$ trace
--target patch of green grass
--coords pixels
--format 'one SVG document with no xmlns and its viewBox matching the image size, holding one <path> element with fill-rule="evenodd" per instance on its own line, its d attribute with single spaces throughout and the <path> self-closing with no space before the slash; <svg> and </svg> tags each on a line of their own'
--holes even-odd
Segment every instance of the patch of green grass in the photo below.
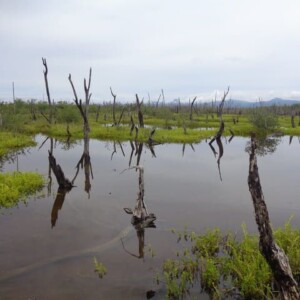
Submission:
<svg viewBox="0 0 300 300">
<path fill-rule="evenodd" d="M 102 263 L 98 261 L 96 257 L 94 257 L 94 267 L 95 267 L 94 271 L 98 274 L 99 278 L 103 279 L 102 278 L 107 274 L 107 269 Z"/>
<path fill-rule="evenodd" d="M 11 173 L 0 173 L 0 208 L 9 208 L 17 205 L 20 200 L 26 200 L 26 196 L 27 197 L 34 194 L 41 189 L 44 185 L 44 177 L 38 173 L 26 172 L 15 172 Z"/>
<path fill-rule="evenodd" d="M 188 294 L 191 295 L 193 287 L 198 283 L 201 287 L 203 291 L 207 292 L 214 299 L 223 299 L 235 297 L 242 299 L 274 299 L 278 295 L 274 289 L 274 279 L 271 271 L 266 261 L 259 251 L 259 243 L 257 235 L 252 235 L 248 233 L 245 226 L 243 226 L 243 239 L 237 240 L 232 233 L 222 234 L 219 229 L 209 230 L 204 234 L 197 234 L 194 232 L 174 232 L 183 245 L 183 250 L 177 253 L 177 259 L 167 259 L 164 263 L 160 272 L 155 276 L 158 283 L 162 282 L 166 285 L 167 293 L 167 299 L 178 299 Z M 283 248 L 289 259 L 291 268 L 295 278 L 300 276 L 300 230 L 293 228 L 288 221 L 285 226 L 274 231 L 275 239 L 279 246 Z"/>
<path fill-rule="evenodd" d="M 9 132 L 0 132 L 0 141 L 1 139 L 0 148 L 0 156 L 4 155 L 10 152 L 10 151 L 18 149 L 29 146 L 32 146 L 36 144 L 33 140 L 32 137 L 26 135 Z"/>
</svg>

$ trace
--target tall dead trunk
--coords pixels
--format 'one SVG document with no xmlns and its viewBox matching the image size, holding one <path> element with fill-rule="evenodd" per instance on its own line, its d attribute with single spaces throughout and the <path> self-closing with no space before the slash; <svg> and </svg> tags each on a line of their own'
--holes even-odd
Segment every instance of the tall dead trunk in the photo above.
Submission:
<svg viewBox="0 0 300 300">
<path fill-rule="evenodd" d="M 45 68 L 44 72 L 43 70 L 45 83 L 47 97 L 49 108 L 49 112 L 48 121 L 51 125 L 53 122 L 53 113 L 52 102 L 50 96 L 49 86 L 48 81 L 48 71 L 47 62 L 45 58 L 42 58 L 42 62 Z"/>
<path fill-rule="evenodd" d="M 56 160 L 52 153 L 49 151 L 48 150 L 49 156 L 49 162 L 51 169 L 53 172 L 56 178 L 60 188 L 65 189 L 70 189 L 73 187 L 71 182 L 66 178 L 62 169 L 59 164 L 56 163 Z"/>
<path fill-rule="evenodd" d="M 226 93 L 225 91 L 222 99 L 217 110 L 217 112 L 219 119 L 220 124 L 219 129 L 217 133 L 212 139 L 209 143 L 211 145 L 216 139 L 220 139 L 223 133 L 225 125 L 224 126 L 224 122 L 222 118 L 223 107 L 224 107 L 226 96 L 228 95 L 229 91 L 230 88 L 228 86 Z"/>
<path fill-rule="evenodd" d="M 78 98 L 76 91 L 71 78 L 71 74 L 70 73 L 68 78 L 72 88 L 74 96 L 74 101 L 76 105 L 79 110 L 84 122 L 83 126 L 83 130 L 84 134 L 87 134 L 90 130 L 88 118 L 89 116 L 89 107 L 91 96 L 90 90 L 91 80 L 92 70 L 90 67 L 88 85 L 86 79 L 84 79 L 85 102 L 83 106 L 82 101 L 82 100 Z"/>
<path fill-rule="evenodd" d="M 193 107 L 195 102 L 197 98 L 198 97 L 194 97 L 194 98 L 191 103 L 190 108 L 190 121 L 194 120 L 193 119 Z"/>
<path fill-rule="evenodd" d="M 141 110 L 141 107 L 143 103 L 143 101 L 140 102 L 138 95 L 136 93 L 136 98 L 137 110 L 138 114 L 139 126 L 140 128 L 144 128 L 144 125 L 143 114 Z"/>
<path fill-rule="evenodd" d="M 116 97 L 116 96 L 113 92 L 111 86 L 110 88 L 111 94 L 113 98 L 112 114 L 113 118 L 113 126 L 116 126 L 117 124 L 115 113 Z"/>
<path fill-rule="evenodd" d="M 254 134 L 251 138 L 251 151 L 249 159 L 249 167 L 248 184 L 254 207 L 257 226 L 258 226 L 259 236 L 259 243 L 260 251 L 266 260 L 271 269 L 281 295 L 281 299 L 288 300 L 294 299 L 292 300 L 300 299 L 300 296 L 297 283 L 293 277 L 288 258 L 284 252 L 276 243 L 274 239 L 267 208 L 264 198 L 260 181 L 257 162 L 256 151 L 257 146 Z"/>
</svg>

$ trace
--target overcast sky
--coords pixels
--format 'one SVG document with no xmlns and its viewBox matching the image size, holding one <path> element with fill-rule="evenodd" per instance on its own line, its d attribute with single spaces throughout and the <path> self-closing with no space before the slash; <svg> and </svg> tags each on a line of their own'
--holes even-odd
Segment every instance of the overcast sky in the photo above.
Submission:
<svg viewBox="0 0 300 300">
<path fill-rule="evenodd" d="M 201 99 L 211 99 L 217 91 L 222 92 L 229 84 L 231 88 L 230 97 L 234 99 L 256 100 L 260 97 L 265 100 L 275 97 L 300 99 L 300 0 L 205 0 L 178 1 L 174 0 L 46 0 L 0 0 L 0 39 L 1 43 L 0 84 L 0 100 L 12 100 L 12 82 L 14 82 L 16 97 L 42 99 L 45 92 L 43 73 L 42 56 L 47 59 L 49 71 L 48 75 L 51 97 L 55 100 L 72 100 L 72 90 L 68 81 L 68 74 L 71 73 L 78 93 L 83 97 L 83 78 L 88 76 L 90 66 L 93 70 L 91 90 L 93 94 L 92 101 L 111 100 L 109 89 L 111 85 L 119 101 L 133 101 L 135 93 L 148 100 L 148 92 L 152 100 L 156 100 L 163 88 L 167 102 L 179 97 L 186 100 L 196 95 Z"/>
</svg>

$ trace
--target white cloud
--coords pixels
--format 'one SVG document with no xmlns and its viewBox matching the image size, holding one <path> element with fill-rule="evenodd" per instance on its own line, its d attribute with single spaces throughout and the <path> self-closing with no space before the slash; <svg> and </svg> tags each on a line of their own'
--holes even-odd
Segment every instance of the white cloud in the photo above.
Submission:
<svg viewBox="0 0 300 300">
<path fill-rule="evenodd" d="M 169 100 L 190 95 L 197 94 L 207 97 L 216 89 L 223 89 L 229 84 L 238 97 L 250 98 L 278 96 L 297 97 L 291 92 L 298 90 L 300 61 L 299 57 L 300 35 L 299 1 L 291 0 L 287 2 L 267 0 L 263 1 L 215 0 L 207 1 L 147 0 L 141 1 L 133 0 L 123 1 L 119 0 L 85 1 L 73 0 L 63 1 L 1 0 L 0 5 L 0 38 L 1 42 L 0 87 L 0 98 L 11 96 L 11 82 L 15 81 L 17 94 L 22 97 L 41 97 L 44 92 L 41 57 L 46 57 L 49 65 L 49 81 L 53 98 L 67 98 L 72 96 L 67 77 L 70 71 L 78 84 L 82 85 L 83 76 L 87 76 L 89 67 L 93 67 L 93 95 L 98 99 L 108 98 L 110 84 L 125 98 L 138 92 L 146 95 L 148 91 L 155 96 L 164 87 Z"/>
</svg>

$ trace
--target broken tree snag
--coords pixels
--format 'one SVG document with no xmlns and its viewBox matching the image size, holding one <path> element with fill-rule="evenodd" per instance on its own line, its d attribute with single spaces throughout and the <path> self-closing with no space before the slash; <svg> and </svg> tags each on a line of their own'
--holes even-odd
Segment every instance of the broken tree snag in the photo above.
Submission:
<svg viewBox="0 0 300 300">
<path fill-rule="evenodd" d="M 140 102 L 138 95 L 136 93 L 136 102 L 137 106 L 136 104 L 137 110 L 139 123 L 139 127 L 142 128 L 144 128 L 144 125 L 143 114 L 141 110 L 141 107 L 143 103 L 143 101 Z"/>
<path fill-rule="evenodd" d="M 132 214 L 132 221 L 131 221 L 133 225 L 142 224 L 146 227 L 154 227 L 150 225 L 157 219 L 153 213 L 148 214 L 148 213 L 144 200 L 144 168 L 141 166 L 137 165 L 125 170 L 135 169 L 139 171 L 138 184 L 138 190 L 136 202 L 135 206 L 133 210 L 129 208 L 124 208 L 124 211 L 129 214 Z"/>
<path fill-rule="evenodd" d="M 51 101 L 49 87 L 48 83 L 48 79 L 47 74 L 48 76 L 48 71 L 47 62 L 45 58 L 42 58 L 42 62 L 45 68 L 44 72 L 43 70 L 45 83 L 47 97 L 49 108 L 49 116 L 50 117 L 46 118 L 51 125 L 53 121 L 52 101 L 51 103 Z"/>
<path fill-rule="evenodd" d="M 254 207 L 257 226 L 258 226 L 259 236 L 259 245 L 260 251 L 266 260 L 272 271 L 276 283 L 281 295 L 281 299 L 300 299 L 300 296 L 297 283 L 293 277 L 288 258 L 284 252 L 276 243 L 274 239 L 267 208 L 264 198 L 260 181 L 257 162 L 256 149 L 257 148 L 255 135 L 252 135 L 251 140 L 251 151 L 249 161 L 249 167 L 248 184 Z"/>
<path fill-rule="evenodd" d="M 124 112 L 126 108 L 125 105 L 122 109 L 119 119 L 117 123 L 117 126 L 119 126 L 121 122 Z"/>
<path fill-rule="evenodd" d="M 159 103 L 161 96 L 161 94 L 160 94 L 156 103 L 156 108 L 158 108 Z"/>
<path fill-rule="evenodd" d="M 116 126 L 117 125 L 115 113 L 116 97 L 116 96 L 113 92 L 111 87 L 110 86 L 110 91 L 113 98 L 112 114 L 113 118 L 113 126 Z"/>
<path fill-rule="evenodd" d="M 90 131 L 88 119 L 89 107 L 90 99 L 92 94 L 90 92 L 91 77 L 92 73 L 92 69 L 90 67 L 88 85 L 85 78 L 84 81 L 85 99 L 85 103 L 83 106 L 82 101 L 82 100 L 78 98 L 74 85 L 71 78 L 71 74 L 70 73 L 68 78 L 72 88 L 74 96 L 74 101 L 76 105 L 79 110 L 84 122 L 84 124 L 83 129 L 84 133 L 88 133 Z"/>
<path fill-rule="evenodd" d="M 69 190 L 73 187 L 71 182 L 65 177 L 64 173 L 61 168 L 59 164 L 56 164 L 56 160 L 52 153 L 49 151 L 48 150 L 49 156 L 49 162 L 51 169 L 53 172 L 56 178 L 60 188 L 66 189 L 70 189 Z"/>
<path fill-rule="evenodd" d="M 194 98 L 191 103 L 190 108 L 190 121 L 194 120 L 193 119 L 193 107 L 195 102 L 197 98 L 198 97 L 194 97 Z"/>
</svg>

